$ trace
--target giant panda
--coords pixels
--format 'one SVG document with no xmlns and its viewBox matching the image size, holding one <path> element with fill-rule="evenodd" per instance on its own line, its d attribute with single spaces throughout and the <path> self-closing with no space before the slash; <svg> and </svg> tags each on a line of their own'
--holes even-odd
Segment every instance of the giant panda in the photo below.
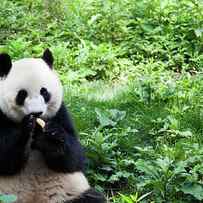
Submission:
<svg viewBox="0 0 203 203">
<path fill-rule="evenodd" d="M 41 58 L 25 58 L 12 62 L 11 57 L 5 53 L 0 54 L 0 194 L 13 194 L 17 196 L 17 203 L 104 203 L 105 199 L 103 195 L 91 188 L 84 174 L 84 167 L 85 159 L 83 150 L 77 137 L 75 129 L 67 109 L 64 104 L 62 86 L 58 77 L 53 68 L 54 59 L 50 50 L 46 49 Z M 40 118 L 46 123 L 44 129 L 36 120 Z"/>
</svg>

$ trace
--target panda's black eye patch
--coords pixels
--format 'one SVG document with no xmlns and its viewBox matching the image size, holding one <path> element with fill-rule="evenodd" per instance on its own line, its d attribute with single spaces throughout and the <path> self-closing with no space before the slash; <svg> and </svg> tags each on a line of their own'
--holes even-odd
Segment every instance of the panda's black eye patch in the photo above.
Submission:
<svg viewBox="0 0 203 203">
<path fill-rule="evenodd" d="M 43 97 L 46 103 L 48 103 L 51 97 L 50 93 L 48 92 L 46 88 L 42 87 L 40 91 L 40 93 Z"/>
<path fill-rule="evenodd" d="M 25 100 L 28 95 L 27 91 L 23 89 L 19 91 L 16 97 L 16 104 L 22 106 L 23 105 Z"/>
</svg>

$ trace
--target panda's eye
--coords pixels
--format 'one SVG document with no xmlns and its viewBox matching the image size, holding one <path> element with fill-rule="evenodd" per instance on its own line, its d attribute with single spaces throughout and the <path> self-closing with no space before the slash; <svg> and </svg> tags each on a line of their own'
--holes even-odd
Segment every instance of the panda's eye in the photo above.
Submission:
<svg viewBox="0 0 203 203">
<path fill-rule="evenodd" d="M 46 103 L 48 103 L 51 97 L 50 93 L 48 92 L 46 88 L 42 87 L 40 91 L 40 93 L 43 97 Z"/>
<path fill-rule="evenodd" d="M 23 105 L 25 100 L 28 95 L 27 91 L 23 89 L 19 91 L 16 97 L 16 104 L 22 106 Z"/>
</svg>

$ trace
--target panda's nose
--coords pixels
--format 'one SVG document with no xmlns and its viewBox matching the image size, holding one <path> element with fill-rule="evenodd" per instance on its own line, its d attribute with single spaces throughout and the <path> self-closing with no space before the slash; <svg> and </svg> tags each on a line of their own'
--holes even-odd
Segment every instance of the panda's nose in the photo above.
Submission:
<svg viewBox="0 0 203 203">
<path fill-rule="evenodd" d="M 30 114 L 34 116 L 34 117 L 38 117 L 44 112 L 34 112 Z"/>
</svg>

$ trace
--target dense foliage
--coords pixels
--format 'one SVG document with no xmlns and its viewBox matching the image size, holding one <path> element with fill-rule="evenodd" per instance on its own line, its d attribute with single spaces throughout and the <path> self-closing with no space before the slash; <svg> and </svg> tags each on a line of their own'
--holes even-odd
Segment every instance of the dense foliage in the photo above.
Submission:
<svg viewBox="0 0 203 203">
<path fill-rule="evenodd" d="M 87 172 L 92 185 L 105 192 L 109 202 L 120 203 L 149 202 L 203 202 L 203 80 L 202 76 L 203 64 L 203 2 L 198 0 L 59 0 L 1 0 L 0 7 L 0 51 L 7 51 L 14 59 L 33 56 L 40 56 L 44 48 L 49 47 L 55 53 L 55 66 L 64 85 L 66 103 L 73 115 L 82 142 L 86 148 L 89 159 L 87 166 Z"/>
</svg>

